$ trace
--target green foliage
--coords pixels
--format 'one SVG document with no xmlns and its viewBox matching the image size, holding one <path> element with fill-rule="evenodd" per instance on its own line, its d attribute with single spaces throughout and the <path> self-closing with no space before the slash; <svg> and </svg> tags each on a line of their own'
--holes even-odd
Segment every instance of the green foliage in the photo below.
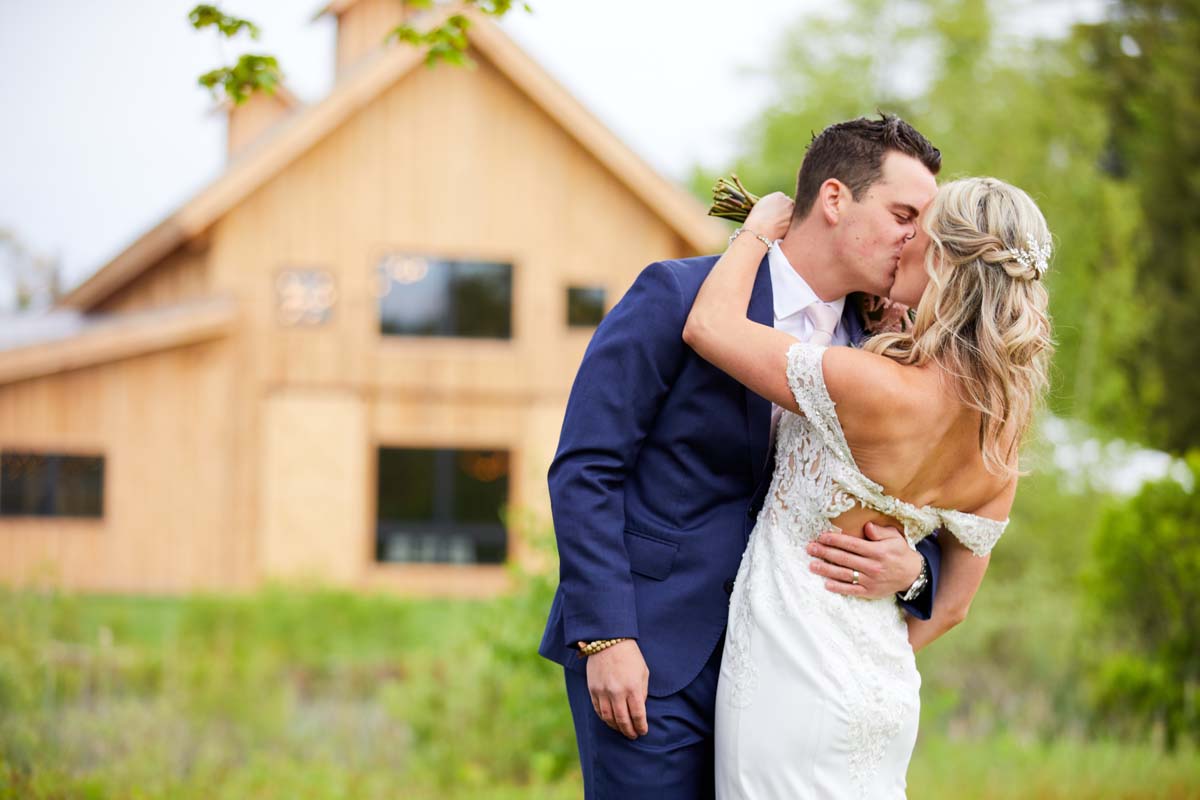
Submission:
<svg viewBox="0 0 1200 800">
<path fill-rule="evenodd" d="M 549 576 L 513 572 L 514 591 L 492 601 L 409 600 L 320 588 L 276 585 L 242 597 L 195 595 L 181 600 L 89 597 L 50 592 L 0 591 L 0 754 L 0 798 L 78 796 L 168 798 L 365 798 L 570 797 L 578 795 L 578 766 L 560 669 L 534 652 L 555 585 Z M 549 534 L 533 532 L 526 539 L 544 547 Z"/>
<path fill-rule="evenodd" d="M 580 778 L 560 668 L 536 656 L 535 648 L 554 586 L 550 576 L 517 573 L 513 593 L 488 601 L 408 600 L 312 588 L 275 586 L 245 597 L 195 596 L 177 599 L 93 597 L 49 592 L 0 591 L 0 694 L 0 800 L 48 800 L 65 797 L 218 800 L 311 798 L 319 800 L 578 798 Z M 1033 694 L 1047 673 L 1027 672 L 1026 658 L 1072 626 L 1055 621 L 1053 604 L 1036 600 L 1014 615 L 1012 595 L 1032 586 L 1012 587 L 1008 571 L 990 576 L 985 596 L 1004 599 L 996 609 L 978 606 L 949 649 L 939 643 L 922 655 L 927 713 L 908 781 L 914 797 L 1145 799 L 1195 797 L 1200 790 L 1200 760 L 1186 747 L 1170 757 L 1151 747 L 1086 742 L 1070 734 L 1031 738 L 1022 728 L 995 728 L 995 719 L 1016 716 L 992 682 L 999 679 L 1018 696 Z M 990 701 L 967 704 L 965 714 L 943 713 L 939 684 L 953 674 L 964 680 L 962 694 L 986 690 Z M 1030 530 L 1015 550 L 1032 547 L 1040 559 L 1066 545 L 1034 541 L 1056 538 Z M 991 647 L 968 644 L 976 634 Z"/>
<path fill-rule="evenodd" d="M 966 621 L 917 656 L 922 676 L 922 731 L 957 731 L 961 736 L 982 737 L 1005 735 L 1044 740 L 1083 735 L 1088 699 L 1079 691 L 1086 648 L 1080 637 L 1082 610 L 1079 596 L 1080 554 L 1087 551 L 1096 516 L 1097 496 L 1068 491 L 1053 470 L 1038 471 L 1022 481 L 1004 538 L 992 555 L 988 573 Z"/>
<path fill-rule="evenodd" d="M 235 104 L 242 104 L 254 91 L 263 91 L 272 95 L 284 77 L 274 56 L 260 54 L 242 54 L 234 65 L 212 70 L 198 77 L 198 83 L 217 96 L 221 93 L 218 88 Z M 227 15 L 212 5 L 196 5 L 189 14 L 189 21 L 196 30 L 212 26 L 225 38 L 234 38 L 244 30 L 254 39 L 258 39 L 261 32 L 257 26 L 248 20 Z"/>
<path fill-rule="evenodd" d="M 469 44 L 467 32 L 470 26 L 470 19 L 460 14 L 453 14 L 441 25 L 422 31 L 408 24 L 401 25 L 389 32 L 385 40 L 389 42 L 393 40 L 418 47 L 426 48 L 425 63 L 431 67 L 440 62 L 444 62 L 462 66 L 474 66 L 474 62 L 466 55 Z"/>
<path fill-rule="evenodd" d="M 241 597 L 198 595 L 177 599 L 80 596 L 55 592 L 0 590 L 0 799 L 73 797 L 215 800 L 310 798 L 572 798 L 580 795 L 574 738 L 560 668 L 538 657 L 536 647 L 554 590 L 553 572 L 513 570 L 513 592 L 487 601 L 403 599 L 320 588 L 276 585 Z M 1098 498 L 1068 491 L 1052 471 L 1042 470 L 1022 486 L 1013 520 L 966 623 L 921 654 L 923 728 L 908 780 L 914 797 L 1180 799 L 1200 793 L 1200 761 L 1186 743 L 1170 756 L 1154 747 L 1088 739 L 1081 670 L 1101 641 L 1084 639 L 1078 590 L 1079 553 L 1090 551 Z M 507 519 L 547 567 L 553 564 L 553 538 L 536 524 L 515 515 Z M 1163 517 L 1164 507 L 1155 503 L 1145 512 Z"/>
<path fill-rule="evenodd" d="M 467 53 L 469 46 L 468 31 L 472 21 L 461 13 L 451 15 L 441 24 L 426 30 L 421 30 L 406 23 L 397 27 L 388 33 L 385 42 L 396 41 L 425 49 L 425 64 L 430 67 L 442 62 L 460 66 L 474 67 L 474 63 Z M 466 0 L 462 4 L 464 8 L 471 8 L 489 16 L 501 18 L 517 4 L 528 13 L 532 13 L 532 7 L 527 2 L 515 3 L 511 0 Z M 410 6 L 418 8 L 433 8 L 434 0 L 407 0 Z"/>
<path fill-rule="evenodd" d="M 1085 743 L 1075 739 L 1061 738 L 1042 742 L 1003 735 L 974 740 L 925 734 L 922 730 L 906 780 L 911 798 L 968 798 L 982 800 L 1194 800 L 1200 790 L 1200 763 L 1194 750 L 1169 756 L 1151 747 L 1139 747 L 1107 741 Z"/>
<path fill-rule="evenodd" d="M 1195 0 L 1120 0 L 1110 20 L 1078 30 L 1077 40 L 1096 76 L 1095 96 L 1103 103 L 1109 138 L 1105 166 L 1134 188 L 1142 219 L 1137 231 L 1137 307 L 1147 313 L 1147 335 L 1134 356 L 1121 362 L 1142 412 L 1139 438 L 1179 454 L 1200 445 L 1200 407 L 1193 401 L 1200 391 L 1195 332 L 1200 324 L 1200 208 L 1195 201 L 1200 185 L 1200 3 Z"/>
<path fill-rule="evenodd" d="M 260 90 L 272 95 L 283 78 L 277 60 L 272 56 L 249 54 L 243 54 L 232 67 L 222 67 L 201 75 L 198 79 L 198 83 L 218 95 L 217 87 L 221 87 L 226 95 L 236 104 L 240 104 L 249 98 L 252 93 Z"/>
<path fill-rule="evenodd" d="M 1200 574 L 1200 495 L 1171 479 L 1146 485 L 1136 497 L 1107 511 L 1102 520 L 1095 541 L 1088 584 L 1096 618 L 1097 637 L 1107 637 L 1109 646 L 1096 651 L 1093 676 L 1096 705 L 1103 716 L 1148 731 L 1160 725 L 1169 747 L 1174 747 L 1183 734 L 1200 739 L 1200 584 L 1195 577 Z M 1187 459 L 1195 485 L 1200 485 L 1200 452 Z"/>
<path fill-rule="evenodd" d="M 189 21 L 196 30 L 211 26 L 215 26 L 224 37 L 233 38 L 245 29 L 253 39 L 258 39 L 261 32 L 257 26 L 248 20 L 226 15 L 214 5 L 201 4 L 193 8 L 189 15 Z"/>
</svg>

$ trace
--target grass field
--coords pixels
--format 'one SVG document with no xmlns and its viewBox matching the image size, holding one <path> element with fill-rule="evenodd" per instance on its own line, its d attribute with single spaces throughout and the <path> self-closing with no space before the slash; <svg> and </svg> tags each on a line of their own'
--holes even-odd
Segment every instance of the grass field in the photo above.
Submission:
<svg viewBox="0 0 1200 800">
<path fill-rule="evenodd" d="M 485 602 L 411 600 L 282 587 L 239 598 L 140 599 L 20 592 L 0 594 L 0 798 L 171 798 L 216 800 L 238 798 L 571 798 L 581 796 L 573 737 L 558 669 L 533 654 L 549 587 L 539 584 L 518 595 Z M 1200 760 L 1192 748 L 1169 756 L 1150 746 L 1068 739 L 1030 742 L 1010 735 L 956 736 L 938 728 L 939 713 L 925 725 L 908 779 L 913 798 L 1119 798 L 1123 800 L 1200 798 Z"/>
</svg>

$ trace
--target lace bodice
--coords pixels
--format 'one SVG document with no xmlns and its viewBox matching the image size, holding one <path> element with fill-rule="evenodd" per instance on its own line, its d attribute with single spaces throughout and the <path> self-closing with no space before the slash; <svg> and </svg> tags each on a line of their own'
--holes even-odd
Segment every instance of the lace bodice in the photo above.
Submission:
<svg viewBox="0 0 1200 800">
<path fill-rule="evenodd" d="M 822 365 L 824 346 L 798 342 L 789 348 L 787 362 L 788 381 L 803 416 L 786 414 L 779 420 L 778 452 L 789 460 L 789 469 L 781 469 L 778 461 L 771 498 L 779 503 L 777 510 L 782 513 L 806 504 L 796 500 L 820 501 L 822 495 L 827 497 L 825 510 L 830 519 L 848 510 L 857 503 L 893 517 L 902 523 L 910 547 L 935 530 L 944 527 L 977 556 L 988 555 L 1008 523 L 955 510 L 911 504 L 887 494 L 884 488 L 862 473 L 855 462 L 824 380 Z"/>
</svg>

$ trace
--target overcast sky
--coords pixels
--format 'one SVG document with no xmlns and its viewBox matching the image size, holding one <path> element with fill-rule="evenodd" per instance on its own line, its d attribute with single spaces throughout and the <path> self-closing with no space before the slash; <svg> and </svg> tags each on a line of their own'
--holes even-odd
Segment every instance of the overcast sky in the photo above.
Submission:
<svg viewBox="0 0 1200 800">
<path fill-rule="evenodd" d="M 199 74 L 233 60 L 238 49 L 210 31 L 195 32 L 186 21 L 195 0 L 0 1 L 0 211 L 0 227 L 9 227 L 35 251 L 62 257 L 69 287 L 86 277 L 220 173 L 224 158 L 224 121 L 207 92 L 194 83 Z M 697 0 L 531 0 L 536 14 L 512 13 L 503 25 L 525 49 L 642 156 L 666 175 L 680 179 L 694 162 L 720 165 L 734 153 L 739 129 L 767 101 L 765 81 L 754 70 L 763 66 L 777 37 L 788 24 L 827 3 L 815 0 Z M 311 22 L 320 0 L 227 0 L 219 5 L 262 26 L 263 38 L 250 47 L 278 55 L 292 90 L 309 104 L 322 99 L 332 86 L 334 23 L 329 17 Z M 1042 33 L 1063 30 L 1072 18 L 1095 15 L 1104 0 L 1040 0 L 1028 3 L 1030 26 Z"/>
</svg>

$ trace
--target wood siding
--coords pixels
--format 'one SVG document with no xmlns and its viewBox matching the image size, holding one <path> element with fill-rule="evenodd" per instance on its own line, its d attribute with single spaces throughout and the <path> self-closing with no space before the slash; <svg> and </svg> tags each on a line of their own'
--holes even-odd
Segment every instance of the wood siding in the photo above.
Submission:
<svg viewBox="0 0 1200 800">
<path fill-rule="evenodd" d="M 207 240 L 203 240 L 183 246 L 106 299 L 94 309 L 99 313 L 117 313 L 171 305 L 205 296 L 209 293 L 207 262 Z"/>
<path fill-rule="evenodd" d="M 233 385 L 226 341 L 193 345 L 0 387 L 0 448 L 43 452 L 104 456 L 104 517 L 100 520 L 53 518 L 0 518 L 0 579 L 10 583 L 48 582 L 81 590 L 175 592 L 199 588 L 233 588 L 250 584 L 253 565 L 243 536 L 230 525 L 232 432 L 229 398 Z"/>
</svg>

